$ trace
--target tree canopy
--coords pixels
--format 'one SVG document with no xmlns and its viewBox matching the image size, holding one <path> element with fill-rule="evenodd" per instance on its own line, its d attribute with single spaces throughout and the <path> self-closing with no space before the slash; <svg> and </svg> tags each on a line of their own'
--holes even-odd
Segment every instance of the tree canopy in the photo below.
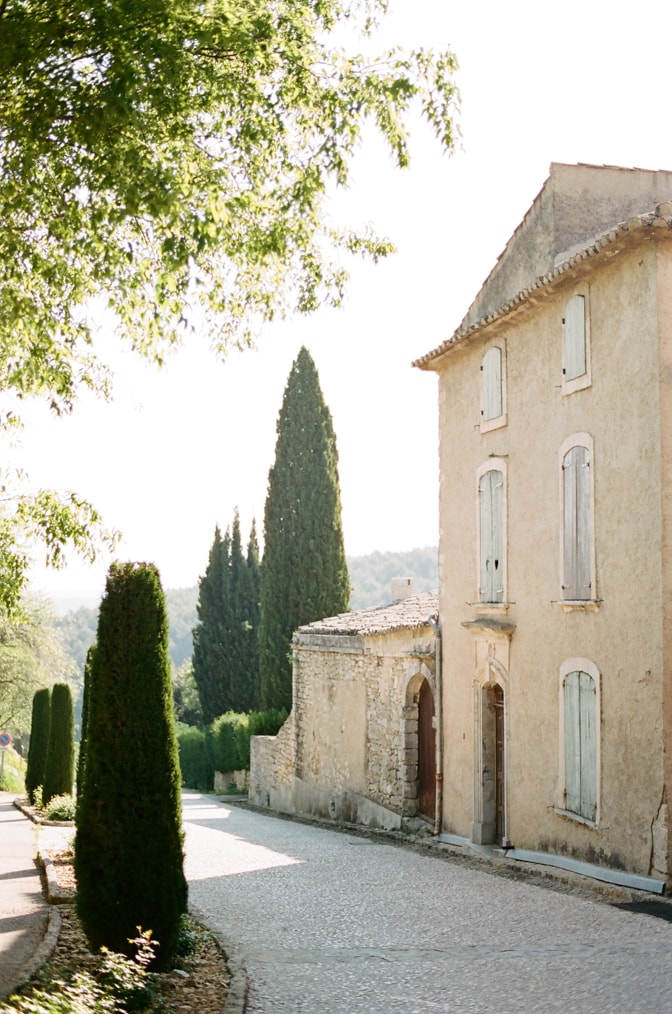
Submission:
<svg viewBox="0 0 672 1014">
<path fill-rule="evenodd" d="M 392 245 L 368 232 L 337 228 L 327 217 L 330 189 L 348 184 L 350 162 L 369 120 L 379 129 L 399 166 L 409 163 L 405 116 L 416 103 L 446 150 L 455 142 L 456 62 L 451 53 L 387 51 L 376 58 L 351 52 L 334 43 L 336 31 L 357 22 L 366 30 L 386 8 L 386 0 L 215 0 L 203 5 L 184 0 L 0 0 L 0 372 L 0 391 L 46 399 L 56 413 L 70 411 L 81 388 L 108 392 L 108 372 L 96 348 L 96 329 L 102 309 L 133 347 L 160 363 L 167 349 L 192 329 L 207 335 L 217 349 L 246 345 L 260 323 L 288 310 L 311 311 L 322 302 L 339 303 L 347 275 L 339 259 L 341 249 L 378 257 L 390 251 Z M 90 532 L 98 530 L 107 544 L 113 541 L 88 501 L 49 492 L 20 496 L 10 487 L 0 508 L 0 604 L 15 606 L 29 566 L 21 535 L 46 544 L 48 562 L 58 564 L 67 545 L 90 557 L 96 549 Z M 0 426 L 14 427 L 19 406 L 13 403 L 0 415 Z"/>
<path fill-rule="evenodd" d="M 35 691 L 52 685 L 57 680 L 67 680 L 74 676 L 75 668 L 65 649 L 59 632 L 54 628 L 51 613 L 45 604 L 36 598 L 23 602 L 23 617 L 21 621 L 14 621 L 0 614 L 0 729 L 11 732 L 16 738 L 30 730 L 32 699 Z"/>
<path fill-rule="evenodd" d="M 86 301 L 102 294 L 135 346 L 158 356 L 175 339 L 198 303 L 215 341 L 222 347 L 246 338 L 257 316 L 268 318 L 288 302 L 298 310 L 312 310 L 323 296 L 338 299 L 344 276 L 325 257 L 323 240 L 378 255 L 389 248 L 371 237 L 335 232 L 322 215 L 328 183 L 346 184 L 350 160 L 367 119 L 375 122 L 401 167 L 409 161 L 403 116 L 415 98 L 446 149 L 454 145 L 454 56 L 392 50 L 375 59 L 347 52 L 332 43 L 334 29 L 360 15 L 365 24 L 386 6 L 385 0 L 220 0 L 198 5 L 188 0 L 68 0 L 4 0 L 0 5 L 0 205 L 2 209 L 0 323 L 3 338 L 0 383 L 24 392 L 49 393 L 58 409 L 70 405 L 79 384 L 102 380 L 89 343 L 92 336 Z"/>
</svg>

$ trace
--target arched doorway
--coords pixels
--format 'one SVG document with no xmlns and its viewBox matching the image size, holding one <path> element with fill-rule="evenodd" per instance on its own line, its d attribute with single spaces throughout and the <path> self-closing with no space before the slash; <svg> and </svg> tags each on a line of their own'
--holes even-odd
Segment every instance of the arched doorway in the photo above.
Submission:
<svg viewBox="0 0 672 1014">
<path fill-rule="evenodd" d="M 418 709 L 418 810 L 421 815 L 433 821 L 435 816 L 436 798 L 436 754 L 435 709 L 433 692 L 427 680 L 423 679 L 419 692 Z"/>
<path fill-rule="evenodd" d="M 435 683 L 433 674 L 423 661 L 410 666 L 406 673 L 402 725 L 400 786 L 402 794 L 401 805 L 401 817 L 415 817 L 420 815 L 435 821 L 436 778 Z"/>
<path fill-rule="evenodd" d="M 476 688 L 478 704 L 475 734 L 476 758 L 475 810 L 472 828 L 472 840 L 481 844 L 495 844 L 505 845 L 507 841 L 506 812 L 506 744 L 505 721 L 505 689 L 498 683 L 489 683 Z"/>
</svg>

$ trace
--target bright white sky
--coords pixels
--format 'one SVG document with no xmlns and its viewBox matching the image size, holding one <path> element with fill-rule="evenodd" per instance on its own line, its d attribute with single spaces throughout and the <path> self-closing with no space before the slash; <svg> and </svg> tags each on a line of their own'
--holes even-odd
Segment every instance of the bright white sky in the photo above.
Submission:
<svg viewBox="0 0 672 1014">
<path fill-rule="evenodd" d="M 671 169 L 669 45 L 672 7 L 649 0 L 634 5 L 604 0 L 566 0 L 558 6 L 523 0 L 473 0 L 454 5 L 442 0 L 392 0 L 379 38 L 381 49 L 390 44 L 453 49 L 460 63 L 462 151 L 451 159 L 442 156 L 427 126 L 413 127 L 413 168 L 399 173 L 375 140 L 359 156 L 342 216 L 351 226 L 368 222 L 395 241 L 400 253 L 377 267 L 354 260 L 346 308 L 269 327 L 255 351 L 232 353 L 225 363 L 217 362 L 205 348 L 187 347 L 159 374 L 124 355 L 112 404 L 83 401 L 72 417 L 61 421 L 36 410 L 23 436 L 21 457 L 34 485 L 75 490 L 98 505 L 109 525 L 125 533 L 118 558 L 156 562 L 166 588 L 192 586 L 204 571 L 216 523 L 225 529 L 238 506 L 245 541 L 253 515 L 261 532 L 268 471 L 274 456 L 276 422 L 288 373 L 302 343 L 314 357 L 338 438 L 346 553 L 401 550 L 438 543 L 437 393 L 435 376 L 411 368 L 411 362 L 450 336 L 547 176 L 551 161 Z M 76 563 L 51 575 L 36 570 L 35 585 L 56 598 L 99 595 L 109 559 L 91 568 Z"/>
</svg>

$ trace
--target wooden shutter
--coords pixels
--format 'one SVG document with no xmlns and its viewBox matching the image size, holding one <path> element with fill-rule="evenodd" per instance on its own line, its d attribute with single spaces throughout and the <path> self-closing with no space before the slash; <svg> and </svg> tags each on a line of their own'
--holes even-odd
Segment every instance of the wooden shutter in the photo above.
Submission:
<svg viewBox="0 0 672 1014">
<path fill-rule="evenodd" d="M 482 361 L 482 416 L 484 421 L 495 419 L 503 415 L 502 396 L 502 353 L 500 348 L 492 347 L 485 354 Z"/>
<path fill-rule="evenodd" d="M 580 781 L 581 774 L 579 700 L 579 672 L 571 672 L 564 680 L 564 726 L 565 748 L 565 809 L 573 813 L 580 813 L 581 788 Z"/>
<path fill-rule="evenodd" d="M 576 671 L 567 675 L 564 682 L 565 790 L 565 809 L 589 820 L 595 820 L 597 811 L 596 687 L 593 678 L 585 672 Z"/>
<path fill-rule="evenodd" d="M 479 488 L 480 526 L 480 598 L 482 602 L 503 602 L 504 583 L 503 560 L 504 546 L 503 519 L 503 473 L 498 470 L 490 470 L 481 477 Z"/>
<path fill-rule="evenodd" d="M 584 601 L 591 600 L 592 544 L 591 501 L 590 460 L 588 448 L 576 445 L 568 451 L 563 460 L 563 599 Z"/>
<path fill-rule="evenodd" d="M 597 783 L 596 690 L 594 680 L 586 672 L 580 672 L 579 677 L 579 714 L 581 753 L 581 768 L 580 773 L 581 793 L 579 813 L 587 819 L 595 821 L 597 809 Z"/>
<path fill-rule="evenodd" d="M 574 295 L 569 301 L 566 307 L 564 322 L 564 379 L 568 381 L 584 375 L 586 371 L 586 335 L 585 312 L 585 297 L 581 295 Z"/>
</svg>

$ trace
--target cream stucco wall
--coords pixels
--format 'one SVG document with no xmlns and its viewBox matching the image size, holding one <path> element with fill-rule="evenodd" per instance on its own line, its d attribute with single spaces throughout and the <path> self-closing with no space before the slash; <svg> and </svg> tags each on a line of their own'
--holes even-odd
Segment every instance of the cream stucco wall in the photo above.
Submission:
<svg viewBox="0 0 672 1014">
<path fill-rule="evenodd" d="M 659 308 L 666 321 L 667 391 L 672 377 L 672 307 L 668 296 L 659 304 L 658 287 L 662 277 L 672 293 L 669 246 L 650 233 L 636 244 L 584 262 L 503 321 L 452 348 L 440 362 L 440 473 L 441 477 L 440 606 L 444 643 L 444 830 L 472 835 L 480 787 L 479 728 L 480 684 L 498 681 L 505 691 L 506 837 L 518 847 L 558 852 L 642 873 L 660 868 L 660 844 L 652 864 L 653 825 L 660 829 L 660 809 L 665 785 L 663 705 L 666 674 L 663 650 L 663 580 L 670 584 L 669 571 L 661 572 L 663 537 L 672 542 L 669 483 L 672 470 L 672 422 L 669 418 L 663 449 L 668 463 L 661 469 L 661 375 L 659 371 Z M 588 659 L 599 669 L 599 811 L 595 827 L 561 814 L 560 667 L 569 659 Z M 595 608 L 570 611 L 562 606 L 560 452 L 563 442 L 576 433 L 588 434 L 593 445 L 594 525 L 597 601 Z M 497 459 L 506 475 L 506 596 L 509 607 L 488 610 L 478 606 L 478 470 Z M 589 298 L 591 385 L 583 390 L 562 395 L 562 318 L 566 300 L 577 290 Z M 505 347 L 507 405 L 505 426 L 482 434 L 479 424 L 482 354 L 492 343 Z M 489 618 L 513 626 L 513 632 L 462 625 Z M 661 520 L 661 477 L 666 475 L 666 525 Z M 667 694 L 666 722 L 672 726 L 672 707 Z"/>
</svg>

